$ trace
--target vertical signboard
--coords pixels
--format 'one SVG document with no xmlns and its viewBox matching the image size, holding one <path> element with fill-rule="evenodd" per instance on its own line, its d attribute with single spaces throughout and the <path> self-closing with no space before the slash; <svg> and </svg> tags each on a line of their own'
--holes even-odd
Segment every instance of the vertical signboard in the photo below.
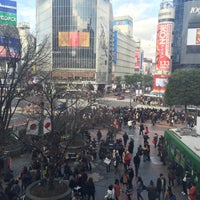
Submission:
<svg viewBox="0 0 200 200">
<path fill-rule="evenodd" d="M 117 52 L 118 38 L 118 31 L 114 31 L 113 37 L 114 35 L 113 41 L 114 39 L 113 53 L 113 61 L 116 65 L 117 59 Z"/>
<path fill-rule="evenodd" d="M 135 60 L 134 58 L 135 62 L 134 63 L 135 67 L 135 71 L 139 71 L 140 69 L 140 52 L 141 54 L 140 50 L 135 50 L 135 55 L 134 56 Z"/>
<path fill-rule="evenodd" d="M 169 23 L 162 23 L 158 24 L 157 29 L 157 33 L 156 50 L 156 68 L 157 70 L 170 72 L 171 66 L 171 55 L 172 51 L 171 47 L 172 41 L 173 23 Z"/>
</svg>

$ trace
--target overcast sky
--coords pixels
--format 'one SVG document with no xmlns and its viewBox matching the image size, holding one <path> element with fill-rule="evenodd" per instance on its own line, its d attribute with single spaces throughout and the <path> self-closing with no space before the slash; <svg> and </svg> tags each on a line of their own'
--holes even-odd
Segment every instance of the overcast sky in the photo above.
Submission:
<svg viewBox="0 0 200 200">
<path fill-rule="evenodd" d="M 160 4 L 162 0 L 111 0 L 113 7 L 114 16 L 121 16 L 128 15 L 132 17 L 133 19 L 133 29 L 134 37 L 140 39 L 141 43 L 141 46 L 144 51 L 144 56 L 152 58 L 154 61 L 155 57 L 156 35 L 156 29 L 158 21 L 158 13 L 160 5 Z M 31 26 L 32 32 L 34 32 L 35 22 L 35 0 L 17 0 L 17 4 L 18 10 L 17 9 L 18 18 L 18 22 L 30 22 Z"/>
</svg>

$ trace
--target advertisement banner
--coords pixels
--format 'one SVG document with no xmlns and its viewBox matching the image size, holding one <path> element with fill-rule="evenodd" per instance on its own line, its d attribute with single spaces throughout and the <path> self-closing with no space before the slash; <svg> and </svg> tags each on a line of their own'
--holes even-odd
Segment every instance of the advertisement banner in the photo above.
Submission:
<svg viewBox="0 0 200 200">
<path fill-rule="evenodd" d="M 58 35 L 58 42 L 59 46 L 72 47 L 89 47 L 90 45 L 90 33 L 88 32 L 59 32 Z"/>
<path fill-rule="evenodd" d="M 135 66 L 135 71 L 139 71 L 140 69 L 140 50 L 135 50 L 135 64 L 134 62 Z"/>
<path fill-rule="evenodd" d="M 118 48 L 117 50 L 118 42 L 118 32 L 116 31 L 115 30 L 113 35 L 114 39 L 114 43 L 113 46 L 114 44 L 113 49 L 113 61 L 116 65 L 117 59 L 117 52 Z"/>
<path fill-rule="evenodd" d="M 16 26 L 17 22 L 17 18 L 16 14 L 8 13 L 4 12 L 0 12 L 0 24 L 4 24 Z"/>
<path fill-rule="evenodd" d="M 168 82 L 169 75 L 167 74 L 164 75 L 160 74 L 155 74 L 154 77 L 154 88 L 153 90 L 161 92 L 159 91 L 165 91 L 166 89 L 166 85 Z"/>
<path fill-rule="evenodd" d="M 172 41 L 173 23 L 159 23 L 157 27 L 157 34 L 156 51 L 156 69 L 158 70 L 165 71 L 169 71 L 170 73 L 171 63 L 171 55 L 172 51 L 171 47 Z"/>
</svg>

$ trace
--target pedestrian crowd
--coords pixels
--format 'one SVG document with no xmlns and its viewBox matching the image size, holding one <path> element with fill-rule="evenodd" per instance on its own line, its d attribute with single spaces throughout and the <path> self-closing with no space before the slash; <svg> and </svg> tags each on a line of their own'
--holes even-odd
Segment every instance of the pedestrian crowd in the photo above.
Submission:
<svg viewBox="0 0 200 200">
<path fill-rule="evenodd" d="M 195 183 L 189 182 L 189 174 L 187 174 L 182 178 L 182 174 L 180 166 L 172 164 L 169 168 L 168 179 L 168 188 L 166 178 L 161 172 L 156 181 L 150 180 L 148 185 L 143 182 L 143 178 L 140 173 L 140 166 L 141 162 L 151 162 L 150 155 L 151 154 L 150 143 L 153 143 L 154 148 L 156 148 L 159 156 L 164 165 L 166 164 L 167 154 L 164 148 L 164 137 L 160 136 L 156 133 L 150 133 L 149 128 L 145 124 L 149 119 L 154 126 L 160 121 L 166 121 L 169 125 L 173 125 L 173 123 L 185 123 L 186 120 L 191 126 L 193 122 L 192 118 L 186 118 L 185 112 L 181 111 L 143 108 L 137 109 L 126 107 L 100 107 L 99 112 L 98 119 L 96 123 L 104 121 L 103 118 L 108 119 L 107 123 L 108 131 L 104 140 L 100 127 L 98 129 L 96 137 L 97 139 L 92 142 L 97 144 L 99 149 L 98 156 L 105 165 L 106 172 L 111 174 L 112 170 L 115 174 L 119 175 L 119 179 L 115 179 L 112 184 L 110 184 L 105 192 L 105 200 L 119 200 L 122 196 L 122 194 L 126 196 L 128 200 L 132 200 L 134 195 L 137 200 L 144 200 L 143 193 L 145 189 L 148 193 L 148 199 L 151 200 L 155 199 L 162 200 L 175 200 L 176 198 L 172 191 L 176 180 L 178 184 L 182 184 L 183 188 L 183 195 L 188 195 L 191 200 L 196 200 L 196 194 L 197 192 Z M 92 154 L 92 158 L 88 151 L 82 150 L 78 155 L 77 153 L 73 166 L 73 170 L 70 166 L 68 160 L 58 155 L 58 162 L 54 163 L 54 176 L 60 178 L 69 182 L 69 186 L 72 191 L 72 199 L 77 200 L 81 199 L 95 200 L 95 185 L 92 177 L 88 176 L 92 169 L 92 163 L 96 158 L 96 152 Z M 48 165 L 44 166 L 41 165 L 41 153 L 36 149 L 32 149 L 32 163 L 28 166 L 24 166 L 17 180 L 14 178 L 10 169 L 6 172 L 4 177 L 8 177 L 3 180 L 7 183 L 5 188 L 0 187 L 0 189 L 4 191 L 9 200 L 14 200 L 18 198 L 21 192 L 24 192 L 27 187 L 34 181 L 44 179 L 52 172 Z M 128 133 L 125 131 L 122 137 L 118 139 L 117 136 L 118 131 L 126 128 L 130 131 L 135 131 L 135 127 L 136 123 L 139 123 L 139 137 L 143 138 L 143 144 L 140 144 L 135 150 L 134 137 L 129 137 Z M 92 151 L 97 151 L 93 149 Z"/>
</svg>

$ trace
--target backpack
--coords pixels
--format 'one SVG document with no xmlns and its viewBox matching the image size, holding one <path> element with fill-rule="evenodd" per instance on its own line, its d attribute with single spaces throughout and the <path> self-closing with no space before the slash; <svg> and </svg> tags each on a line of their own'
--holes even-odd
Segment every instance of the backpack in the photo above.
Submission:
<svg viewBox="0 0 200 200">
<path fill-rule="evenodd" d="M 175 195 L 173 194 L 174 195 L 170 196 L 169 200 L 177 200 Z"/>
</svg>

